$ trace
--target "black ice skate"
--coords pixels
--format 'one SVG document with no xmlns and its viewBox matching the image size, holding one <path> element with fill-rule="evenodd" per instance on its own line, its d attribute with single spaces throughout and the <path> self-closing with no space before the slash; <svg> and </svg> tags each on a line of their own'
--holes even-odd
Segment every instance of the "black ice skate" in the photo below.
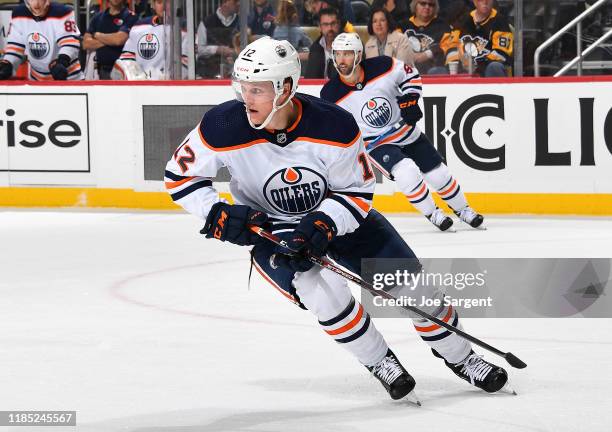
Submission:
<svg viewBox="0 0 612 432">
<path fill-rule="evenodd" d="M 453 220 L 442 212 L 442 209 L 436 208 L 432 214 L 426 216 L 429 221 L 434 225 L 442 231 L 450 230 L 450 232 L 454 232 L 454 229 L 450 229 L 452 227 L 453 223 Z"/>
<path fill-rule="evenodd" d="M 373 366 L 366 366 L 369 371 L 379 380 L 388 392 L 392 399 L 397 400 L 402 398 L 412 392 L 415 386 L 415 380 L 403 367 L 392 351 L 389 348 L 386 355 L 380 362 Z M 420 402 L 414 396 L 414 402 L 420 406 Z"/>
<path fill-rule="evenodd" d="M 468 356 L 462 361 L 455 364 L 451 364 L 444 359 L 446 365 L 459 377 L 469 382 L 473 385 L 490 393 L 496 392 L 500 390 L 506 385 L 508 378 L 507 372 L 501 367 L 497 366 L 482 359 L 482 356 L 478 355 L 472 350 Z M 444 358 L 433 349 L 432 351 L 436 357 Z"/>
<path fill-rule="evenodd" d="M 483 225 L 484 217 L 480 214 L 476 213 L 473 209 L 468 206 L 460 211 L 456 211 L 454 212 L 459 219 L 474 228 L 481 229 L 487 229 Z"/>
</svg>

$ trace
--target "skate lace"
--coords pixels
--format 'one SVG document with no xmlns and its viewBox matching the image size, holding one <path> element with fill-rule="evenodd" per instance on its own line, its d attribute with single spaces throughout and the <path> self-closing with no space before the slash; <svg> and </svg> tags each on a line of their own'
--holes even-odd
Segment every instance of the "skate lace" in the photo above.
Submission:
<svg viewBox="0 0 612 432">
<path fill-rule="evenodd" d="M 402 375 L 403 371 L 399 364 L 393 356 L 386 357 L 380 362 L 372 368 L 372 373 L 380 379 L 390 385 L 392 383 L 400 376 Z"/>
<path fill-rule="evenodd" d="M 445 220 L 446 216 L 440 209 L 436 209 L 430 216 L 430 221 L 437 226 L 440 226 L 444 220 Z"/>
<path fill-rule="evenodd" d="M 474 210 L 469 207 L 465 208 L 459 212 L 459 218 L 468 224 L 472 222 L 472 221 L 477 215 L 477 214 Z"/>
<path fill-rule="evenodd" d="M 483 381 L 483 380 L 491 370 L 492 366 L 490 364 L 483 360 L 481 355 L 472 354 L 463 362 L 458 365 L 462 365 L 462 368 L 460 372 L 470 378 L 471 385 L 473 385 L 475 381 Z"/>
</svg>

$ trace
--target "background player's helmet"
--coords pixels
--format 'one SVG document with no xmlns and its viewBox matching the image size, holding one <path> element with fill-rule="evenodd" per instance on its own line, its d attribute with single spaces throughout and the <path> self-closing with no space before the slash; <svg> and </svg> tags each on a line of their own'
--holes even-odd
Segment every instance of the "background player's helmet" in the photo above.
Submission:
<svg viewBox="0 0 612 432">
<path fill-rule="evenodd" d="M 242 100 L 242 96 L 240 82 L 271 82 L 273 86 L 275 95 L 273 102 L 273 109 L 264 122 L 257 126 L 252 123 L 247 110 L 247 118 L 253 128 L 262 129 L 269 123 L 276 111 L 284 106 L 289 102 L 296 92 L 301 71 L 301 64 L 296 50 L 287 40 L 274 40 L 267 36 L 259 39 L 246 46 L 240 53 L 235 61 L 233 69 L 232 82 L 233 87 L 239 100 Z M 291 78 L 291 95 L 282 105 L 277 105 L 277 100 L 283 94 L 284 83 L 287 78 Z"/>
<path fill-rule="evenodd" d="M 31 4 L 31 0 L 24 0 L 24 2 L 26 6 L 34 16 L 40 17 L 45 16 L 47 12 L 50 5 L 50 0 L 38 0 L 37 5 L 38 9 L 33 9 Z M 42 9 L 40 5 L 40 4 L 42 3 Z"/>
<path fill-rule="evenodd" d="M 356 65 L 360 63 L 363 51 L 363 45 L 361 39 L 357 33 L 341 33 L 336 37 L 332 43 L 332 59 L 335 67 L 339 74 L 338 66 L 335 58 L 334 51 L 353 51 L 355 55 L 351 75 L 355 70 Z"/>
</svg>

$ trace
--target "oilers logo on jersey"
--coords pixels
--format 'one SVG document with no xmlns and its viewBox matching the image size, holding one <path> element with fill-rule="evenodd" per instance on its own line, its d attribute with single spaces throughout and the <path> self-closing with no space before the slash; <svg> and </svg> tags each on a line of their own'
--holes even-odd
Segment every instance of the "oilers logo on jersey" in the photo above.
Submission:
<svg viewBox="0 0 612 432">
<path fill-rule="evenodd" d="M 149 60 L 155 57 L 159 50 L 160 45 L 158 39 L 156 35 L 152 33 L 147 33 L 142 35 L 137 44 L 138 48 L 139 55 L 144 59 Z"/>
<path fill-rule="evenodd" d="M 327 195 L 328 190 L 328 186 L 324 177 L 312 169 L 305 167 L 290 167 L 275 171 L 264 184 L 264 196 L 266 200 L 274 209 L 282 214 L 291 215 L 305 214 L 316 209 Z"/>
<path fill-rule="evenodd" d="M 48 55 L 50 51 L 50 44 L 48 40 L 45 36 L 37 32 L 28 34 L 27 41 L 30 55 L 36 59 L 41 59 Z"/>
<path fill-rule="evenodd" d="M 389 124 L 392 113 L 392 108 L 390 103 L 385 97 L 375 97 L 368 100 L 363 106 L 361 110 L 361 117 L 365 123 L 374 128 L 381 128 Z"/>
</svg>

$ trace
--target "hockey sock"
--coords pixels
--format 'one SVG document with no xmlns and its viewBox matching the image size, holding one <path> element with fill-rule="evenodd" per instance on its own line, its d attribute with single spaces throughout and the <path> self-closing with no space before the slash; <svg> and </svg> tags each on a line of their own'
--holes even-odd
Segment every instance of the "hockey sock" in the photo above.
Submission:
<svg viewBox="0 0 612 432">
<path fill-rule="evenodd" d="M 415 208 L 424 215 L 428 216 L 432 214 L 436 208 L 435 204 L 426 183 L 423 181 L 423 177 L 420 171 L 414 162 L 410 159 L 406 158 L 397 163 L 392 170 L 392 174 L 400 191 L 404 194 Z"/>
<path fill-rule="evenodd" d="M 385 340 L 359 302 L 354 299 L 345 279 L 328 270 L 315 267 L 306 272 L 296 273 L 293 284 L 302 302 L 317 318 L 324 331 L 356 357 L 358 361 L 367 366 L 376 364 L 387 354 L 388 346 Z"/>
<path fill-rule="evenodd" d="M 371 320 L 369 314 L 363 310 L 363 306 L 352 297 L 349 303 L 337 316 L 325 321 L 319 320 L 319 323 L 325 332 L 355 356 L 363 365 L 373 365 L 379 362 L 386 354 L 388 347 L 384 339 Z"/>
<path fill-rule="evenodd" d="M 468 355 L 471 350 L 471 344 L 466 340 L 460 337 L 454 333 L 428 320 L 414 318 L 413 323 L 419 335 L 430 347 L 434 349 L 450 363 L 456 363 L 461 361 Z M 438 318 L 460 329 L 462 329 L 457 312 L 450 306 L 441 307 L 440 313 L 434 315 Z"/>
<path fill-rule="evenodd" d="M 428 172 L 423 174 L 427 182 L 450 207 L 455 211 L 459 211 L 468 206 L 468 204 L 459 184 L 456 179 L 452 176 L 446 165 L 442 163 L 439 166 Z"/>
</svg>

